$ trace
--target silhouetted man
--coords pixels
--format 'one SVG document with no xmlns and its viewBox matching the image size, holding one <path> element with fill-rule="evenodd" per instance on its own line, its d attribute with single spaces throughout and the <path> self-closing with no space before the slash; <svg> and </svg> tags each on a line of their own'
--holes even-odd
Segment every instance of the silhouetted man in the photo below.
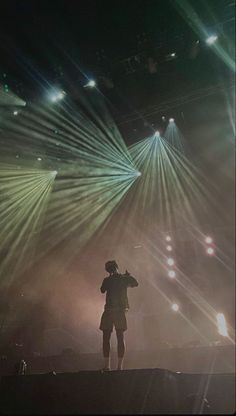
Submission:
<svg viewBox="0 0 236 416">
<path fill-rule="evenodd" d="M 106 293 L 106 304 L 101 319 L 100 328 L 103 332 L 103 354 L 105 363 L 104 368 L 105 371 L 110 370 L 110 340 L 114 325 L 116 330 L 117 340 L 118 364 L 117 369 L 122 371 L 125 350 L 124 333 L 127 329 L 126 313 L 129 308 L 127 293 L 127 287 L 135 287 L 139 285 L 135 278 L 130 275 L 127 271 L 123 274 L 118 274 L 118 264 L 113 260 L 106 262 L 105 267 L 106 270 L 110 275 L 104 279 L 100 289 L 102 293 Z"/>
</svg>

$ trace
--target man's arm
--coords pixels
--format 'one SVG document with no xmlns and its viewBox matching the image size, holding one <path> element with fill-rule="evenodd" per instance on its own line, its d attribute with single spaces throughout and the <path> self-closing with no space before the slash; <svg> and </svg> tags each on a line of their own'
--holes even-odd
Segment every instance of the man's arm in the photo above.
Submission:
<svg viewBox="0 0 236 416">
<path fill-rule="evenodd" d="M 100 289 L 102 293 L 105 293 L 108 288 L 108 281 L 106 277 L 103 281 L 102 285 Z"/>
<path fill-rule="evenodd" d="M 126 269 L 126 272 L 124 276 L 127 278 L 128 287 L 136 287 L 138 286 L 138 282 L 137 281 L 134 277 L 130 275 L 130 274 Z"/>
</svg>

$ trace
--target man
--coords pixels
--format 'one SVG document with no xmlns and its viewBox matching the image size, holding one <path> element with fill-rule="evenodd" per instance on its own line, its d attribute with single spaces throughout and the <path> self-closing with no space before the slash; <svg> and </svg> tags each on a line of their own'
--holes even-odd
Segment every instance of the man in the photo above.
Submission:
<svg viewBox="0 0 236 416">
<path fill-rule="evenodd" d="M 100 289 L 102 293 L 106 293 L 106 304 L 101 319 L 100 328 L 103 332 L 103 354 L 105 363 L 104 367 L 104 371 L 110 371 L 110 340 L 114 325 L 116 330 L 117 340 L 118 364 L 117 369 L 122 371 L 123 365 L 123 361 L 125 350 L 124 333 L 127 329 L 126 313 L 129 308 L 127 293 L 127 287 L 137 287 L 138 283 L 135 278 L 130 275 L 127 271 L 123 275 L 118 273 L 118 266 L 115 260 L 106 262 L 105 269 L 110 275 L 104 279 Z"/>
</svg>

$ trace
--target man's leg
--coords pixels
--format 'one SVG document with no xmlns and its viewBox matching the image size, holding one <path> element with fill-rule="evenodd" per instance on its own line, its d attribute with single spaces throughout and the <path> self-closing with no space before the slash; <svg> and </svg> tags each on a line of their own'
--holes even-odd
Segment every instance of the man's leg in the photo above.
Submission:
<svg viewBox="0 0 236 416">
<path fill-rule="evenodd" d="M 117 329 L 116 331 L 117 339 L 117 343 L 118 361 L 118 365 L 117 369 L 120 370 L 122 370 L 123 366 L 123 362 L 125 350 L 124 333 L 124 331 L 123 330 Z"/>
<path fill-rule="evenodd" d="M 103 330 L 103 347 L 104 365 L 104 369 L 106 370 L 110 370 L 110 340 L 112 331 L 110 330 Z"/>
</svg>

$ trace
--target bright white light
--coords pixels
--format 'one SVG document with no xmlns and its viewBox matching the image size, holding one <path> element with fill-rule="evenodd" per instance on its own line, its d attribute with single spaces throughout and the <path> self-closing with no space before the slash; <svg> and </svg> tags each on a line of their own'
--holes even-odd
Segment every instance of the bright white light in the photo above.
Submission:
<svg viewBox="0 0 236 416">
<path fill-rule="evenodd" d="M 174 261 L 173 258 L 169 258 L 167 259 L 167 263 L 169 266 L 173 266 L 174 265 Z"/>
<path fill-rule="evenodd" d="M 63 99 L 65 95 L 65 92 L 64 91 L 60 91 L 58 92 L 54 92 L 54 94 L 52 94 L 50 98 L 52 102 L 56 102 Z"/>
<path fill-rule="evenodd" d="M 171 241 L 171 237 L 169 235 L 167 236 L 166 237 L 166 241 L 169 241 L 167 242 Z"/>
<path fill-rule="evenodd" d="M 90 80 L 86 85 L 86 86 L 91 87 L 95 87 L 96 86 L 96 82 L 94 80 Z"/>
<path fill-rule="evenodd" d="M 159 137 L 160 135 L 159 131 L 156 131 L 155 133 L 155 137 Z"/>
<path fill-rule="evenodd" d="M 166 247 L 167 251 L 172 251 L 172 246 L 168 245 Z"/>
<path fill-rule="evenodd" d="M 141 176 L 141 172 L 137 171 L 139 172 L 136 172 L 136 176 L 139 176 L 137 177 Z"/>
<path fill-rule="evenodd" d="M 216 35 L 212 35 L 210 36 L 206 39 L 206 43 L 209 45 L 211 45 L 215 43 L 218 38 Z"/>
<path fill-rule="evenodd" d="M 223 336 L 228 336 L 228 332 L 226 323 L 225 319 L 224 314 L 220 313 L 218 313 L 216 317 L 217 319 L 218 333 Z"/>
<path fill-rule="evenodd" d="M 169 121 L 170 122 L 174 122 L 175 121 L 174 118 L 170 118 Z"/>
<path fill-rule="evenodd" d="M 171 270 L 168 271 L 168 276 L 171 278 L 175 278 L 176 276 L 176 275 L 175 271 Z"/>
<path fill-rule="evenodd" d="M 56 175 L 57 175 L 58 171 L 54 170 L 56 171 L 51 171 L 50 174 L 53 179 L 55 179 Z"/>
<path fill-rule="evenodd" d="M 210 237 L 208 235 L 205 239 L 205 241 L 207 244 L 211 244 L 213 241 L 214 240 Z"/>
<path fill-rule="evenodd" d="M 18 115 L 18 111 L 15 110 L 13 113 L 15 116 Z"/>
<path fill-rule="evenodd" d="M 36 159 L 39 161 L 43 160 L 39 157 Z"/>
<path fill-rule="evenodd" d="M 173 303 L 171 307 L 173 311 L 177 312 L 179 310 L 179 306 L 178 305 L 174 303 L 174 305 Z"/>
<path fill-rule="evenodd" d="M 176 55 L 176 53 L 174 52 L 170 54 L 171 57 L 175 57 Z"/>
<path fill-rule="evenodd" d="M 208 247 L 206 251 L 207 254 L 209 255 L 213 255 L 214 253 L 214 249 L 212 247 Z"/>
<path fill-rule="evenodd" d="M 166 117 L 164 116 L 162 116 L 162 120 L 165 121 L 166 119 Z"/>
<path fill-rule="evenodd" d="M 65 93 L 64 92 L 60 92 L 57 96 L 58 99 L 60 100 L 64 98 Z"/>
</svg>

